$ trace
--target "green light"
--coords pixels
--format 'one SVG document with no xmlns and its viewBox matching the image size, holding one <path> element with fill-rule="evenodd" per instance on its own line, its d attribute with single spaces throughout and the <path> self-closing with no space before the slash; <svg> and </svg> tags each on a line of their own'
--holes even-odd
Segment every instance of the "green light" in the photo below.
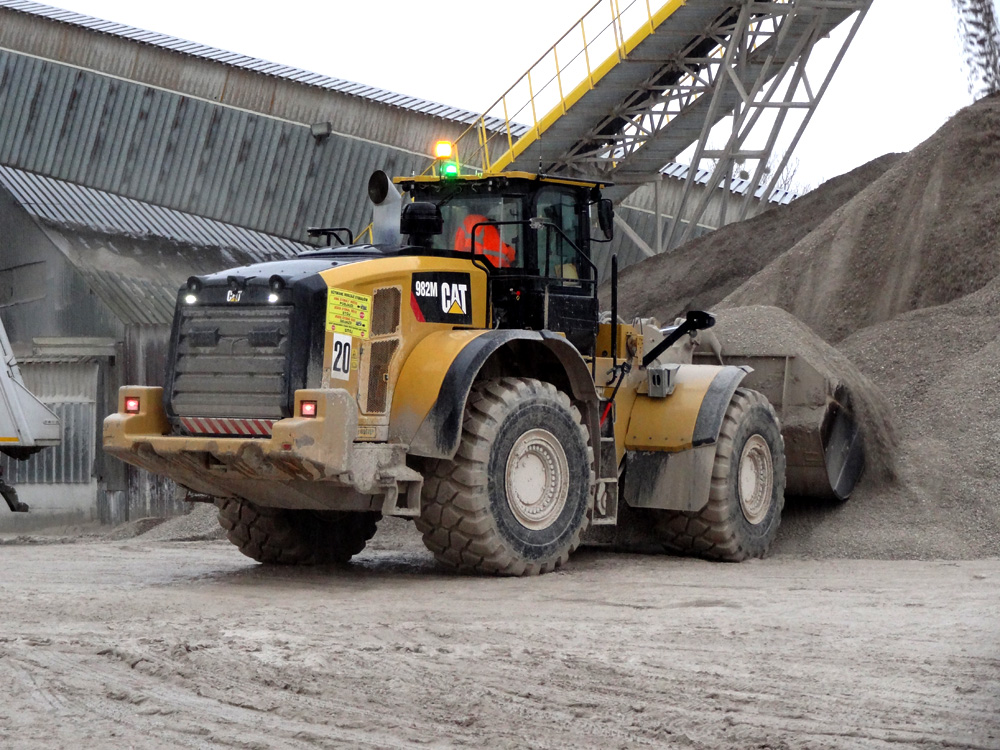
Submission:
<svg viewBox="0 0 1000 750">
<path fill-rule="evenodd" d="M 453 161 L 445 161 L 440 164 L 439 171 L 439 175 L 443 178 L 453 178 L 458 177 L 460 173 L 458 163 Z"/>
</svg>

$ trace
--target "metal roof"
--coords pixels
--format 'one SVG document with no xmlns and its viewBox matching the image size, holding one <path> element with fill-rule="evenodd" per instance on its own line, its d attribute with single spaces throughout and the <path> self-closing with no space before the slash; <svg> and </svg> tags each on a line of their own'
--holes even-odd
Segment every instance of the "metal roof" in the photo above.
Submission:
<svg viewBox="0 0 1000 750">
<path fill-rule="evenodd" d="M 248 256 L 250 262 L 290 256 L 314 247 L 310 245 L 190 214 L 8 167 L 0 166 L 0 186 L 7 189 L 28 213 L 44 222 L 66 227 L 82 227 L 108 234 L 139 238 L 164 238 L 180 244 L 235 249 Z"/>
<path fill-rule="evenodd" d="M 177 292 L 184 280 L 206 269 L 190 265 L 195 259 L 190 252 L 181 257 L 170 255 L 150 264 L 157 269 L 150 279 L 136 273 L 112 270 L 117 260 L 123 268 L 151 243 L 129 238 L 106 237 L 97 244 L 84 236 L 62 231 L 64 242 L 60 243 L 60 248 L 73 264 L 95 295 L 105 303 L 118 319 L 125 323 L 141 325 L 170 325 L 173 317 Z M 113 260 L 110 264 L 88 262 L 88 256 L 106 255 Z"/>
<path fill-rule="evenodd" d="M 67 227 L 48 226 L 45 230 L 57 248 L 80 275 L 86 285 L 117 319 L 127 325 L 152 325 L 169 326 L 172 320 L 178 291 L 189 276 L 204 274 L 251 263 L 254 259 L 242 251 L 230 248 L 181 245 L 164 238 L 91 233 Z"/>
<path fill-rule="evenodd" d="M 346 80 L 332 77 L 212 47 L 198 43 L 89 16 L 27 0 L 0 0 L 0 7 L 144 44 L 169 50 L 184 55 L 212 61 L 229 66 L 365 99 L 386 105 L 466 124 L 473 124 L 481 117 L 479 113 Z M 500 129 L 504 122 L 495 118 L 487 118 L 487 127 Z"/>
<path fill-rule="evenodd" d="M 278 258 L 290 257 L 313 246 L 273 236 L 27 172 L 0 166 L 0 189 L 6 189 L 28 214 L 36 218 L 51 235 L 62 238 L 54 243 L 94 292 L 123 323 L 144 325 L 170 325 L 177 291 L 188 276 Z"/>
<path fill-rule="evenodd" d="M 691 166 L 675 162 L 670 162 L 661 171 L 662 175 L 682 181 L 686 180 Z M 771 194 L 767 202 L 786 205 L 798 197 L 795 193 L 786 190 L 776 189 Z M 745 196 L 751 185 L 751 180 L 734 177 L 730 184 L 730 191 Z M 698 169 L 693 180 L 700 185 L 707 185 L 711 174 L 711 170 L 705 169 Z M 759 201 L 762 197 L 767 185 L 757 187 L 753 196 Z"/>
</svg>

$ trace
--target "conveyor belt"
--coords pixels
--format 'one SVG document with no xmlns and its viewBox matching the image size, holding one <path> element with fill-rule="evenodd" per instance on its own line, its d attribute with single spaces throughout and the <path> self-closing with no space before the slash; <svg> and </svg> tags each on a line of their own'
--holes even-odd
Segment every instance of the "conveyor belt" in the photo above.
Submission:
<svg viewBox="0 0 1000 750">
<path fill-rule="evenodd" d="M 507 122 L 505 133 L 490 132 L 483 126 L 472 129 L 460 142 L 462 160 L 474 168 L 493 173 L 508 170 L 559 172 L 605 179 L 620 184 L 621 198 L 638 184 L 651 181 L 667 163 L 707 135 L 708 127 L 736 111 L 754 89 L 759 92 L 792 61 L 807 59 L 813 44 L 857 12 L 867 10 L 871 0 L 787 0 L 776 2 L 739 0 L 669 0 L 654 10 L 654 0 L 599 0 L 483 117 Z M 713 97 L 721 78 L 740 85 L 723 86 L 719 97 Z"/>
</svg>

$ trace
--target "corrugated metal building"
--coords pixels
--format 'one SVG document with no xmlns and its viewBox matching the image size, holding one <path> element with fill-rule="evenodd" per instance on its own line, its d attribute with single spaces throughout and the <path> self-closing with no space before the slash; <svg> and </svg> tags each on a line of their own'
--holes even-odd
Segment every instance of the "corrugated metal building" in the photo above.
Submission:
<svg viewBox="0 0 1000 750">
<path fill-rule="evenodd" d="M 396 175 L 422 171 L 430 163 L 429 148 L 436 138 L 456 138 L 477 115 L 471 112 L 251 58 L 21 0 L 0 0 L 0 160 L 2 164 L 295 240 L 304 238 L 306 226 L 337 224 L 363 228 L 368 222 L 367 177 L 378 167 Z"/>
<path fill-rule="evenodd" d="M 113 523 L 144 516 L 166 514 L 181 509 L 172 484 L 105 457 L 99 446 L 101 420 L 116 407 L 118 386 L 132 381 L 161 386 L 165 375 L 166 350 L 177 290 L 188 276 L 276 257 L 287 257 L 308 249 L 306 245 L 10 168 L 0 166 L 0 236 L 4 241 L 0 260 L 0 316 L 14 347 L 27 387 L 60 415 L 64 430 L 62 446 L 46 449 L 24 463 L 3 457 L 6 476 L 18 485 L 22 499 L 32 505 L 32 515 L 2 515 L 3 528 L 19 528 L 46 522 L 77 522 L 95 520 Z"/>
</svg>

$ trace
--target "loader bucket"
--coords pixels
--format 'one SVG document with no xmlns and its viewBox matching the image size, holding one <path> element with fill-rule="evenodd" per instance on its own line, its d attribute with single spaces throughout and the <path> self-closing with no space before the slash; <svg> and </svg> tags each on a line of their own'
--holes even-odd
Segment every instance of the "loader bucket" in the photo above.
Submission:
<svg viewBox="0 0 1000 750">
<path fill-rule="evenodd" d="M 743 354 L 726 349 L 725 364 L 746 365 L 754 369 L 743 381 L 742 386 L 760 391 L 772 402 L 780 418 L 786 453 L 786 496 L 801 496 L 842 501 L 848 498 L 864 472 L 865 456 L 863 433 L 853 410 L 850 392 L 844 384 L 825 376 L 804 357 L 795 355 L 773 354 Z M 695 361 L 711 361 L 715 356 L 698 353 Z"/>
</svg>

